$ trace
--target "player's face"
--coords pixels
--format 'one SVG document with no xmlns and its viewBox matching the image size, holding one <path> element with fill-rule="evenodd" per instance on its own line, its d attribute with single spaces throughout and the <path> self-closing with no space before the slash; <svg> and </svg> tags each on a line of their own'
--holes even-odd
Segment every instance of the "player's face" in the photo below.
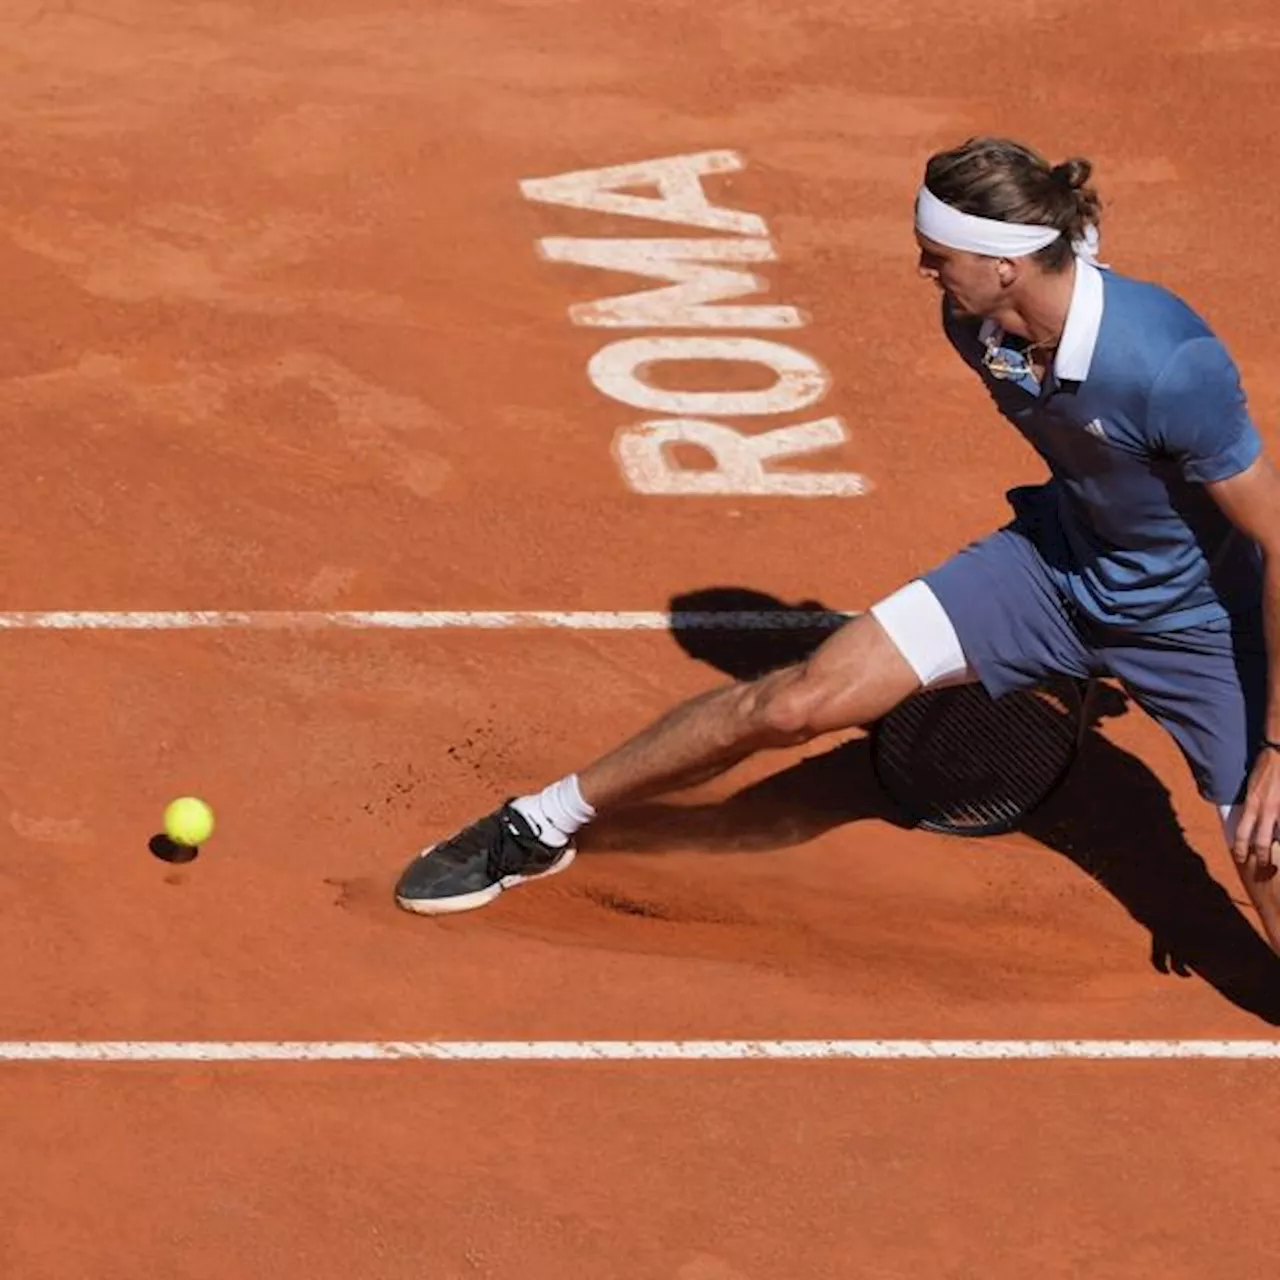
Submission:
<svg viewBox="0 0 1280 1280">
<path fill-rule="evenodd" d="M 946 296 L 953 310 L 959 314 L 984 317 L 994 314 L 1006 297 L 1006 288 L 1000 279 L 997 259 L 945 247 L 917 234 L 919 250 L 918 271 L 922 278 L 929 280 Z"/>
</svg>

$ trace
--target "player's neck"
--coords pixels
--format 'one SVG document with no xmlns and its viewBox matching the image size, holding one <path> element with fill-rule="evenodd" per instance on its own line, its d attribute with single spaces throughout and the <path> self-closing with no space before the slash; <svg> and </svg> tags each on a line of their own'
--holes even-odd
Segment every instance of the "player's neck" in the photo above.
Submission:
<svg viewBox="0 0 1280 1280">
<path fill-rule="evenodd" d="M 993 317 L 1007 333 L 1019 336 L 1036 346 L 1053 347 L 1060 341 L 1070 307 L 1074 286 L 1076 268 L 1074 262 L 1067 270 L 1052 274 L 1039 274 L 1022 282 L 1017 292 L 1010 296 L 1008 306 L 1003 313 Z"/>
</svg>

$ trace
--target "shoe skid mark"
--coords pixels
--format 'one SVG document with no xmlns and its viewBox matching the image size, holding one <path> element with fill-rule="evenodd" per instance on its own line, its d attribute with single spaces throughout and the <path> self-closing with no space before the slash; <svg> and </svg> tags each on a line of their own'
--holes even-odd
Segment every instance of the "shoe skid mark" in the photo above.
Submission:
<svg viewBox="0 0 1280 1280">
<path fill-rule="evenodd" d="M 701 898 L 697 895 L 667 897 L 652 891 L 639 890 L 628 880 L 626 888 L 605 884 L 586 884 L 578 887 L 577 894 L 608 912 L 636 920 L 684 925 L 700 925 L 739 926 L 754 923 L 751 916 L 729 903 L 711 898 Z"/>
<path fill-rule="evenodd" d="M 643 901 L 620 892 L 604 889 L 586 889 L 583 894 L 587 898 L 610 911 L 614 911 L 624 915 L 643 918 L 664 920 L 672 918 L 670 910 L 665 905 Z"/>
<path fill-rule="evenodd" d="M 618 874 L 602 871 L 581 856 L 565 876 L 534 882 L 492 904 L 483 922 L 485 927 L 563 948 L 585 948 L 600 952 L 738 961 L 745 964 L 767 963 L 773 949 L 768 944 L 769 928 L 728 892 L 691 882 L 669 868 L 667 878 L 680 885 L 678 893 L 656 881 L 640 867 Z"/>
</svg>

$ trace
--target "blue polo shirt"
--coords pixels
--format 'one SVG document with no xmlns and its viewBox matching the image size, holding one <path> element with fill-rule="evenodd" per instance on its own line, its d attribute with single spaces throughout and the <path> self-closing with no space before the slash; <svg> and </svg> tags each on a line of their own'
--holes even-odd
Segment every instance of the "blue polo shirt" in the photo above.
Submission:
<svg viewBox="0 0 1280 1280">
<path fill-rule="evenodd" d="M 1053 367 L 1043 387 L 1029 376 L 1014 380 L 993 377 L 983 362 L 988 348 L 1014 352 L 1020 344 L 993 325 L 953 316 L 943 302 L 943 329 L 959 354 L 979 374 L 1000 413 L 1017 428 L 1045 462 L 1052 478 L 1044 485 L 1011 493 L 1016 509 L 1066 598 L 1089 620 L 1134 632 L 1167 632 L 1197 626 L 1227 625 L 1232 615 L 1258 612 L 1262 595 L 1262 562 L 1258 548 L 1231 524 L 1203 485 L 1243 472 L 1261 454 L 1262 442 L 1249 413 L 1236 366 L 1220 340 L 1190 307 L 1167 290 L 1078 260 L 1069 313 Z"/>
</svg>

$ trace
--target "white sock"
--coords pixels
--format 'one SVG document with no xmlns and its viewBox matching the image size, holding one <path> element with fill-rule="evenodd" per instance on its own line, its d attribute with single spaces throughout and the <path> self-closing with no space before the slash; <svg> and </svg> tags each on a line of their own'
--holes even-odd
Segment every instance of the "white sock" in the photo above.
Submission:
<svg viewBox="0 0 1280 1280">
<path fill-rule="evenodd" d="M 531 825 L 543 843 L 555 847 L 565 846 L 575 833 L 595 817 L 595 809 L 583 798 L 576 775 L 570 775 L 534 795 L 523 796 L 513 801 L 512 805 Z"/>
</svg>

